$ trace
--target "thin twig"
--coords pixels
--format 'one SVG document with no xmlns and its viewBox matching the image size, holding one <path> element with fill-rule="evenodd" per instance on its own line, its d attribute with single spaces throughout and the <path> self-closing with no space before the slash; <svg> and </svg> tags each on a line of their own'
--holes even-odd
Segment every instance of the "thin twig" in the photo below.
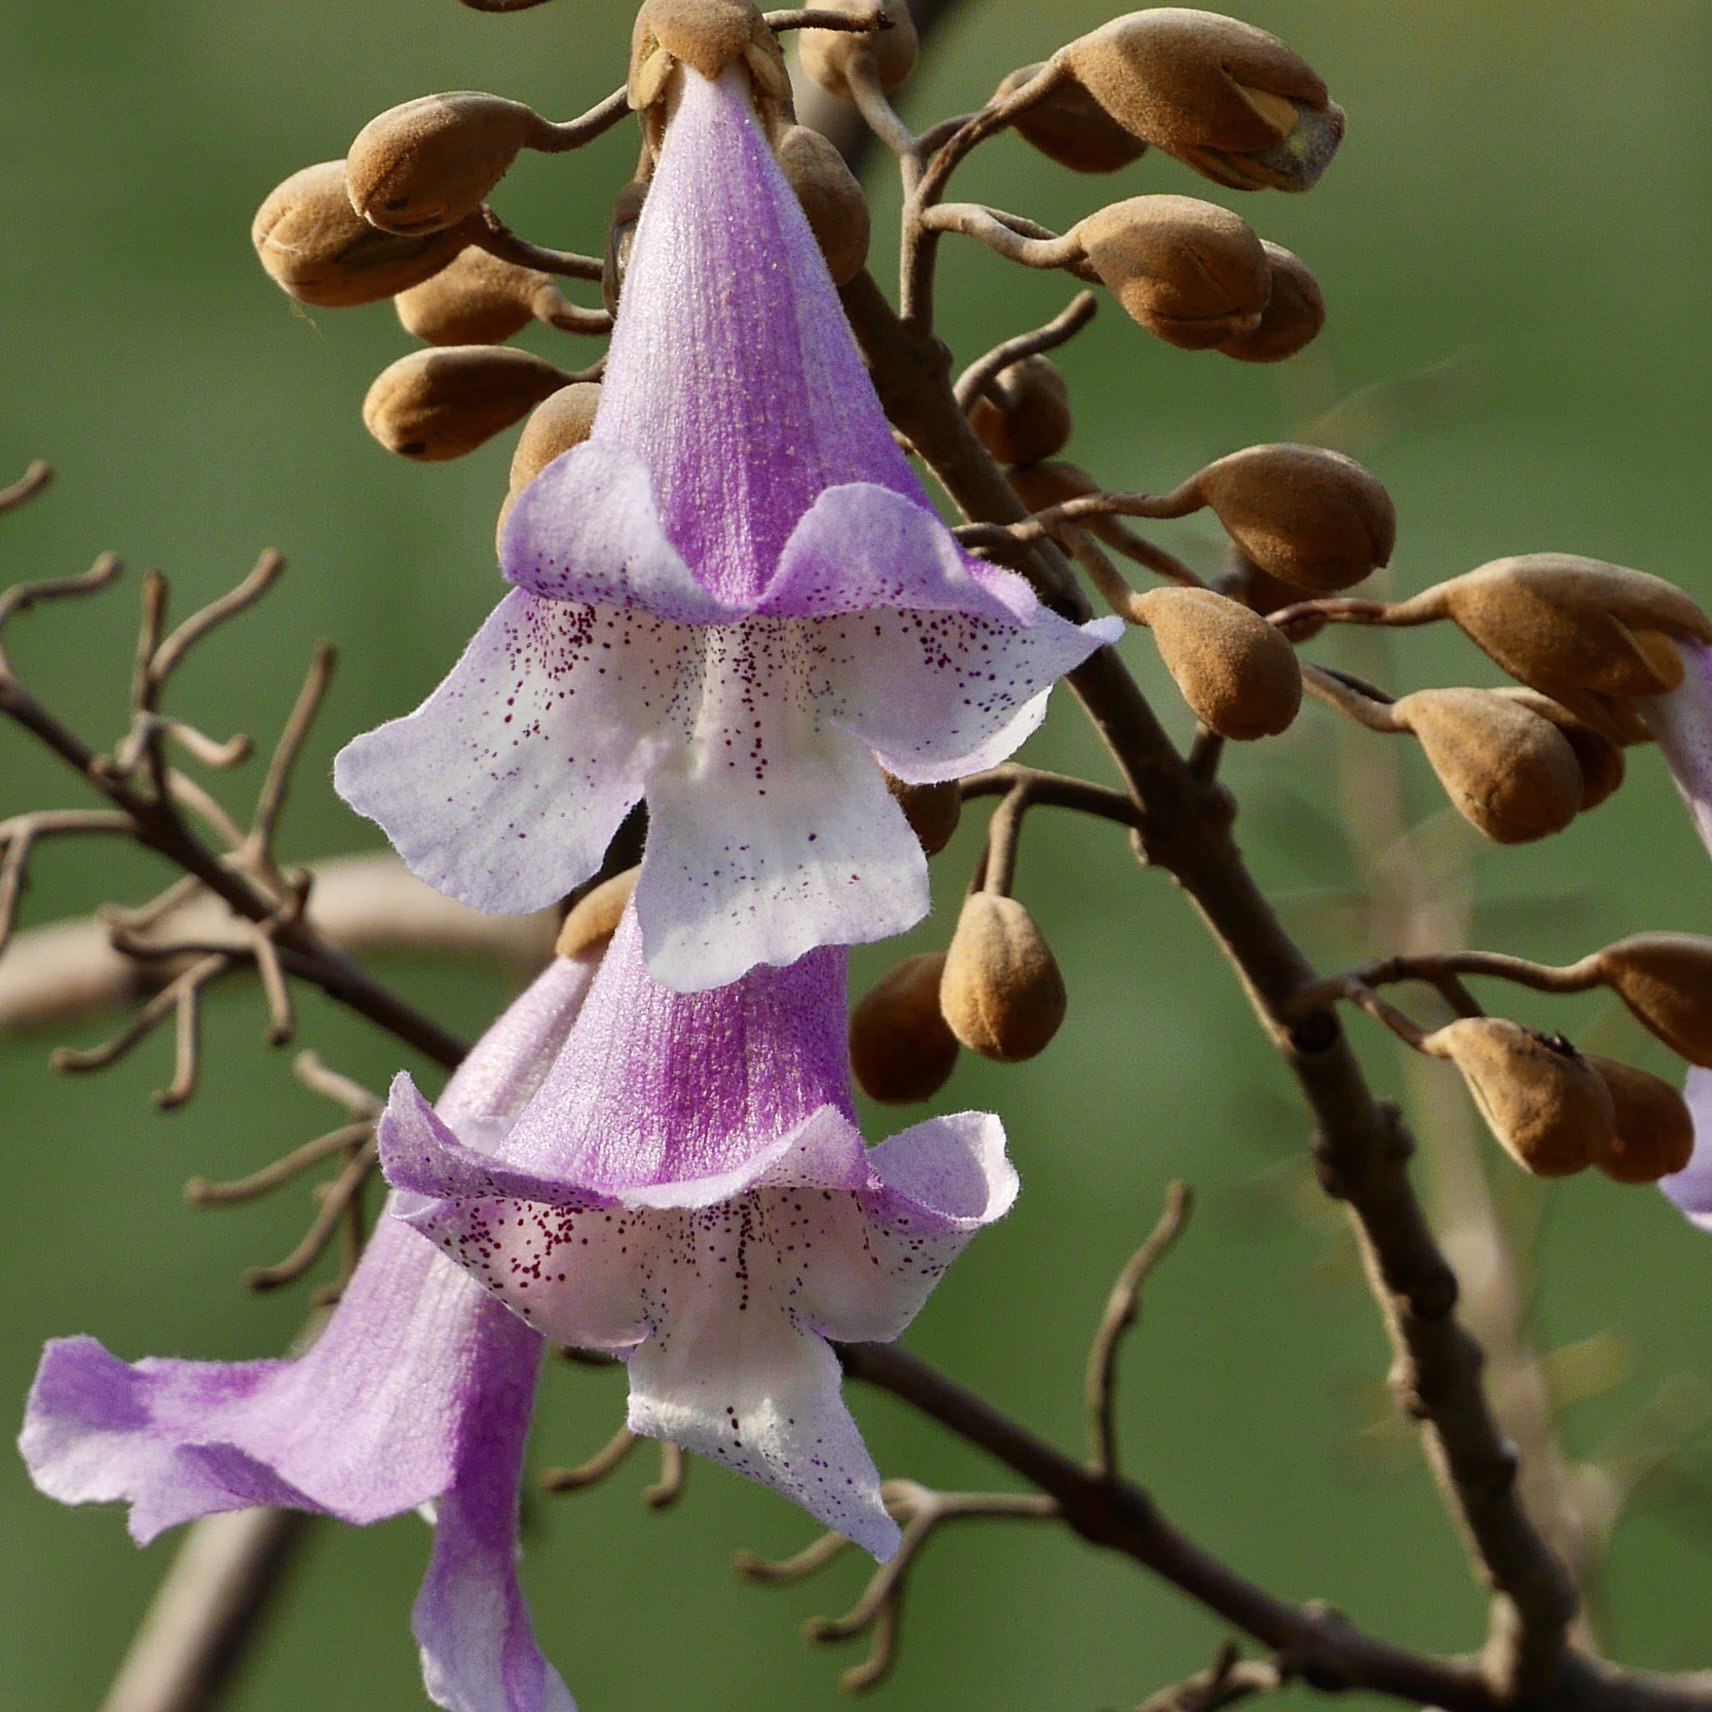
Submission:
<svg viewBox="0 0 1712 1712">
<path fill-rule="evenodd" d="M 1184 1232 L 1193 1209 L 1193 1194 L 1186 1182 L 1176 1181 L 1168 1187 L 1165 1208 L 1154 1230 L 1126 1265 L 1113 1288 L 1089 1354 L 1084 1392 L 1090 1421 L 1095 1470 L 1113 1478 L 1119 1473 L 1119 1442 L 1116 1418 L 1118 1362 L 1124 1340 L 1139 1315 L 1142 1286 Z"/>
<path fill-rule="evenodd" d="M 1098 311 L 1099 300 L 1091 290 L 1077 294 L 1060 314 L 1041 327 L 1003 342 L 970 365 L 955 384 L 955 396 L 960 407 L 967 411 L 1003 369 L 1030 356 L 1042 354 L 1065 345 L 1093 320 Z"/>
<path fill-rule="evenodd" d="M 283 1261 L 271 1266 L 250 1269 L 244 1276 L 246 1287 L 258 1291 L 266 1291 L 294 1282 L 313 1266 L 335 1234 L 348 1207 L 359 1193 L 377 1165 L 378 1153 L 372 1136 L 353 1155 L 342 1172 L 327 1188 L 315 1218 L 301 1242 Z"/>
</svg>

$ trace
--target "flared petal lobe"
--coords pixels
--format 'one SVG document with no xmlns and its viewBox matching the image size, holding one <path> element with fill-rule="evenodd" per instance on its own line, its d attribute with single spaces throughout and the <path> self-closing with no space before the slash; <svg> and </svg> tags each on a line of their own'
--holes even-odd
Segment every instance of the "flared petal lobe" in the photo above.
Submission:
<svg viewBox="0 0 1712 1712">
<path fill-rule="evenodd" d="M 634 911 L 619 928 L 598 981 L 560 1061 L 512 1132 L 503 1163 L 474 1154 L 401 1079 L 381 1127 L 382 1166 L 400 1191 L 399 1211 L 531 1325 L 555 1341 L 616 1351 L 630 1362 L 632 1430 L 673 1440 L 767 1484 L 882 1557 L 896 1547 L 897 1531 L 880 1501 L 878 1476 L 841 1398 L 838 1365 L 826 1339 L 867 1340 L 897 1337 L 970 1236 L 1008 1210 L 1017 1186 L 997 1120 L 972 1113 L 922 1124 L 868 1154 L 853 1120 L 845 1055 L 843 955 L 823 950 L 784 970 L 759 970 L 718 993 L 678 995 L 648 978 Z"/>
<path fill-rule="evenodd" d="M 538 1653 L 514 1574 L 517 1483 L 542 1348 L 539 1338 L 402 1221 L 383 1217 L 333 1316 L 309 1350 L 296 1360 L 230 1364 L 169 1360 L 123 1364 L 88 1337 L 50 1343 L 31 1394 L 19 1447 L 42 1491 L 65 1502 L 129 1501 L 131 1531 L 141 1541 L 198 1516 L 265 1503 L 312 1510 L 362 1524 L 435 1502 L 439 1515 L 435 1556 L 416 1616 L 426 1679 L 439 1704 L 461 1712 L 571 1712 L 571 1698 Z M 533 1095 L 587 995 L 593 963 L 560 959 L 519 999 L 471 1052 L 441 1098 L 441 1112 L 471 1135 L 491 1135 Z"/>
<path fill-rule="evenodd" d="M 1701 839 L 1712 852 L 1712 647 L 1677 639 L 1675 644 L 1686 668 L 1682 684 L 1668 695 L 1640 700 L 1639 705 L 1667 763 Z"/>
</svg>

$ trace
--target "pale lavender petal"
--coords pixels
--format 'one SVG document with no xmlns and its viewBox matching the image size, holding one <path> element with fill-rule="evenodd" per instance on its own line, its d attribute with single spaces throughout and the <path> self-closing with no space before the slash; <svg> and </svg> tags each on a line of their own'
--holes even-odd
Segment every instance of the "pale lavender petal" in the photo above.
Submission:
<svg viewBox="0 0 1712 1712">
<path fill-rule="evenodd" d="M 926 860 L 868 747 L 830 725 L 808 740 L 766 747 L 765 786 L 758 789 L 754 775 L 722 758 L 701 766 L 664 763 L 651 773 L 646 791 L 652 821 L 637 893 L 650 971 L 663 984 L 691 993 L 729 983 L 757 965 L 787 965 L 819 946 L 868 943 L 904 932 L 928 913 L 930 898 Z M 734 761 L 749 759 L 749 751 L 733 750 Z"/>
<path fill-rule="evenodd" d="M 1673 638 L 1686 670 L 1682 684 L 1667 696 L 1641 699 L 1637 704 L 1654 735 L 1703 842 L 1712 852 L 1712 647 Z"/>
<path fill-rule="evenodd" d="M 39 1488 L 65 1503 L 129 1500 L 132 1532 L 141 1541 L 195 1516 L 267 1502 L 319 1510 L 359 1524 L 406 1511 L 447 1490 L 454 1480 L 463 1404 L 496 1364 L 535 1359 L 534 1340 L 426 1242 L 395 1220 L 383 1220 L 331 1324 L 299 1360 L 231 1364 L 149 1359 L 127 1366 L 86 1337 L 50 1343 L 32 1391 L 19 1446 Z"/>
<path fill-rule="evenodd" d="M 466 1410 L 490 1386 L 509 1389 L 534 1372 L 539 1343 L 460 1270 L 399 1221 L 383 1218 L 329 1325 L 298 1360 L 228 1364 L 166 1360 L 122 1364 L 87 1337 L 49 1344 L 30 1400 L 19 1445 L 38 1487 L 64 1502 L 130 1501 L 132 1530 L 141 1540 L 197 1515 L 269 1502 L 324 1511 L 360 1523 L 408 1510 L 451 1489 L 458 1477 Z M 566 1035 L 588 988 L 591 970 L 587 960 L 557 960 L 474 1048 L 444 1097 L 443 1108 L 459 1121 L 490 1118 L 526 1099 Z"/>
<path fill-rule="evenodd" d="M 558 1675 L 540 1653 L 517 1577 L 519 1487 L 539 1365 L 540 1341 L 525 1331 L 524 1336 L 536 1352 L 534 1364 L 494 1378 L 482 1391 L 463 1422 L 457 1481 L 434 1505 L 434 1546 L 431 1562 L 413 1612 L 413 1629 L 420 1646 L 425 1688 L 436 1704 L 456 1712 L 575 1712 L 574 1703 Z"/>
<path fill-rule="evenodd" d="M 765 1212 L 752 1197 L 694 1213 L 655 1216 L 683 1221 L 677 1239 L 659 1244 L 646 1282 L 651 1334 L 630 1356 L 629 1426 L 638 1433 L 670 1440 L 770 1486 L 883 1560 L 896 1550 L 899 1531 L 881 1503 L 879 1475 L 842 1398 L 840 1366 L 828 1345 L 801 1322 L 788 1299 L 792 1267 L 785 1247 L 792 1235 L 792 1200 L 816 1198 L 812 1191 L 799 1197 L 763 1196 L 777 1205 Z"/>
<path fill-rule="evenodd" d="M 723 601 L 748 607 L 760 596 L 791 533 L 823 488 L 863 480 L 920 498 L 920 485 L 896 446 L 805 217 L 759 128 L 741 72 L 733 71 L 715 85 L 688 73 L 632 244 L 620 315 L 608 359 L 592 442 L 621 444 L 640 454 L 651 472 L 665 530 L 704 588 Z M 507 569 L 522 540 L 507 541 Z"/>
<path fill-rule="evenodd" d="M 875 1181 L 851 1203 L 840 1197 L 826 1205 L 813 1239 L 813 1263 L 802 1266 L 801 1306 L 814 1327 L 830 1338 L 853 1342 L 892 1340 L 908 1326 L 948 1267 L 976 1233 L 1008 1212 L 1017 1194 L 1018 1177 L 1006 1154 L 1001 1122 L 990 1114 L 965 1113 L 926 1122 L 896 1135 L 867 1156 Z"/>
<path fill-rule="evenodd" d="M 1712 1071 L 1697 1067 L 1689 1067 L 1683 1091 L 1694 1120 L 1694 1151 L 1684 1171 L 1662 1179 L 1659 1186 L 1675 1205 L 1700 1229 L 1712 1232 Z"/>
<path fill-rule="evenodd" d="M 416 712 L 356 739 L 336 758 L 335 787 L 352 807 L 378 822 L 411 870 L 436 888 L 490 914 L 522 913 L 547 906 L 594 873 L 615 830 L 640 795 L 648 765 L 667 732 L 683 721 L 684 672 L 695 660 L 687 630 L 645 612 L 548 602 L 515 590 L 500 603 L 444 683 Z"/>
<path fill-rule="evenodd" d="M 509 579 L 536 595 L 559 601 L 641 608 L 684 625 L 718 624 L 743 614 L 704 592 L 662 528 L 647 464 L 629 447 L 608 443 L 584 443 L 559 457 L 520 493 L 507 521 L 502 556 Z"/>
</svg>

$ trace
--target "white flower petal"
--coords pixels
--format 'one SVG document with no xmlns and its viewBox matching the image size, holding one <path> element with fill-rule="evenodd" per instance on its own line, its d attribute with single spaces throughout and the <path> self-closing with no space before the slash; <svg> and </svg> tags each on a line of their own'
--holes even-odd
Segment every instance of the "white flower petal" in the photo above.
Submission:
<svg viewBox="0 0 1712 1712">
<path fill-rule="evenodd" d="M 804 1244 L 826 1196 L 852 1205 L 848 1191 L 767 1192 L 692 1214 L 671 1215 L 680 1234 L 660 1245 L 648 1288 L 651 1336 L 630 1355 L 630 1427 L 641 1434 L 671 1440 L 773 1488 L 883 1560 L 897 1548 L 898 1530 L 881 1503 L 879 1475 L 840 1394 L 841 1371 L 829 1346 L 800 1323 L 788 1299 L 798 1265 L 813 1264 Z"/>
<path fill-rule="evenodd" d="M 413 873 L 440 890 L 490 914 L 524 913 L 553 903 L 596 870 L 611 837 L 640 794 L 649 757 L 675 719 L 683 718 L 684 673 L 692 657 L 687 630 L 643 612 L 567 605 L 513 591 L 499 604 L 446 680 L 417 711 L 354 740 L 337 758 L 334 785 L 351 806 L 379 823 Z"/>
</svg>

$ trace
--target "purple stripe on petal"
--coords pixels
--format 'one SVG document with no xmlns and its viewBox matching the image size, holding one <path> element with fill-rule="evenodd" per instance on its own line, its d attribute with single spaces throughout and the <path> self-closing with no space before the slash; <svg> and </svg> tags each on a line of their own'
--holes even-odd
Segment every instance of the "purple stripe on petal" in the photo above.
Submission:
<svg viewBox="0 0 1712 1712">
<path fill-rule="evenodd" d="M 888 427 L 806 219 L 760 131 L 741 72 L 731 72 L 714 84 L 686 70 L 680 103 L 665 133 L 661 157 L 636 232 L 592 440 L 633 448 L 651 469 L 666 531 L 705 589 L 724 601 L 749 607 L 760 596 L 792 531 L 823 489 L 841 482 L 872 481 L 919 500 L 922 492 Z M 526 544 L 515 537 L 507 541 L 507 561 Z"/>
</svg>

